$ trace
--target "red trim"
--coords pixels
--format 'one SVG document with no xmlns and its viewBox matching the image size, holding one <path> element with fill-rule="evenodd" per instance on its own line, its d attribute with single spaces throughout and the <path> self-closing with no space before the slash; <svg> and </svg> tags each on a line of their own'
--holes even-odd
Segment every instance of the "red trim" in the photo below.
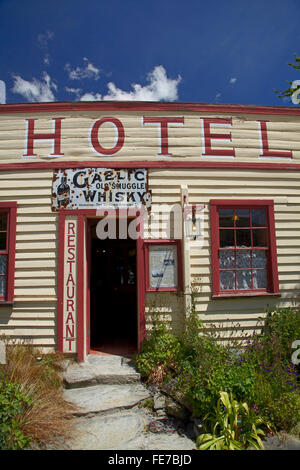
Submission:
<svg viewBox="0 0 300 470">
<path fill-rule="evenodd" d="M 145 282 L 144 275 L 145 271 L 144 266 L 144 252 L 143 239 L 139 237 L 136 242 L 136 248 L 137 252 L 136 257 L 137 275 L 136 273 L 137 281 L 137 319 L 138 345 L 138 350 L 140 350 L 142 343 L 146 336 L 145 319 Z M 90 228 L 90 224 L 93 219 L 87 219 L 86 241 L 87 259 L 86 257 L 87 267 L 87 275 L 86 284 L 87 288 L 86 303 L 86 312 L 87 344 L 87 353 L 90 353 L 90 283 L 91 261 L 91 251 Z M 84 216 L 97 216 L 98 220 L 102 217 L 97 214 L 97 209 L 84 209 L 78 210 L 61 210 L 66 215 L 78 215 L 78 219 Z M 126 210 L 122 209 L 116 209 L 116 215 L 119 217 L 125 216 Z M 141 227 L 140 232 L 143 233 L 143 227 Z M 82 266 L 84 263 L 84 259 L 82 259 Z M 78 231 L 78 236 L 81 235 Z"/>
<path fill-rule="evenodd" d="M 16 241 L 16 230 L 17 208 L 17 202 L 2 202 L 0 207 L 5 207 L 9 209 L 9 228 L 8 251 L 8 258 L 7 263 L 8 261 L 7 272 L 7 285 L 6 302 L 13 302 L 14 298 L 14 293 L 15 271 L 15 263 Z"/>
<path fill-rule="evenodd" d="M 56 160 L 54 161 L 50 161 L 11 163 L 0 163 L 0 171 L 26 171 L 46 169 L 50 169 L 89 168 L 89 167 L 96 168 L 147 168 L 162 169 L 166 168 L 187 169 L 205 169 L 262 170 L 272 170 L 281 171 L 287 170 L 300 171 L 300 163 L 280 163 L 246 162 L 202 161 L 203 160 L 195 161 L 154 160 L 140 161 L 117 160 L 119 161 L 106 160 L 102 161 L 97 160 L 81 161 L 67 160 L 61 161 Z"/>
<path fill-rule="evenodd" d="M 64 268 L 65 246 L 65 215 L 62 211 L 59 213 L 58 230 L 58 252 L 57 275 L 57 352 L 63 352 L 63 331 L 64 325 L 63 323 L 64 319 L 63 317 L 64 313 L 63 309 L 64 289 Z"/>
<path fill-rule="evenodd" d="M 77 358 L 80 362 L 84 360 L 84 260 L 84 230 L 85 220 L 83 215 L 79 215 L 77 221 L 77 287 L 77 349 Z"/>
<path fill-rule="evenodd" d="M 71 102 L 35 103 L 27 103 L 5 104 L 0 105 L 0 114 L 19 113 L 31 113 L 73 111 L 141 111 L 150 111 L 193 112 L 226 113 L 263 114 L 282 115 L 300 115 L 300 111 L 299 107 L 269 106 L 234 104 L 189 103 L 187 102 L 183 103 L 177 102 L 173 103 L 163 102 L 123 101 L 96 101 L 78 102 L 74 101 Z"/>
<path fill-rule="evenodd" d="M 146 337 L 145 307 L 145 274 L 144 251 L 144 244 L 142 238 L 138 238 L 136 243 L 137 251 L 136 259 L 137 267 L 137 318 L 138 326 L 137 324 L 138 332 L 138 351 L 141 351 L 142 343 Z"/>
<path fill-rule="evenodd" d="M 218 298 L 257 295 L 280 295 L 279 287 L 277 261 L 276 236 L 274 218 L 274 200 L 229 200 L 214 199 L 210 201 L 210 220 L 211 242 L 212 283 L 212 298 Z M 263 289 L 220 291 L 219 248 L 220 247 L 219 232 L 218 207 L 229 209 L 243 207 L 263 207 L 267 209 L 267 214 L 269 239 L 268 248 L 269 252 L 267 269 L 268 279 L 268 289 Z"/>
<path fill-rule="evenodd" d="M 177 292 L 181 290 L 183 286 L 182 265 L 181 240 L 178 239 L 174 240 L 156 239 L 154 240 L 144 240 L 144 244 L 145 250 L 144 249 L 145 261 L 145 284 L 146 292 Z M 149 245 L 163 245 L 165 244 L 170 245 L 177 245 L 177 287 L 171 288 L 166 287 L 152 288 L 150 287 L 149 270 Z"/>
<path fill-rule="evenodd" d="M 87 219 L 86 224 L 86 260 L 87 264 L 86 277 L 85 283 L 86 281 L 86 354 L 90 354 L 90 296 L 91 274 L 91 238 L 90 221 L 93 219 Z"/>
<path fill-rule="evenodd" d="M 0 212 L 7 212 L 7 235 L 6 250 L 1 252 L 7 255 L 6 282 L 6 296 L 0 299 L 0 305 L 8 305 L 13 303 L 14 297 L 15 268 L 16 237 L 16 228 L 17 206 L 17 202 L 13 201 L 4 201 L 0 203 Z"/>
</svg>

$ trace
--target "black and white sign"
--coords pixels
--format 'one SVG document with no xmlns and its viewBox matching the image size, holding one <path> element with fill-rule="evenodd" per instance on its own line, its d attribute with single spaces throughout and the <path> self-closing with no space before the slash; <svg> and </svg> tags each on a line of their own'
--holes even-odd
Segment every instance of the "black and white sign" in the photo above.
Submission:
<svg viewBox="0 0 300 470">
<path fill-rule="evenodd" d="M 151 203 L 151 195 L 148 191 L 147 176 L 147 169 L 119 169 L 97 168 L 86 168 L 84 169 L 61 169 L 54 172 L 52 193 L 52 204 L 53 210 L 66 209 L 78 209 L 111 207 L 115 208 L 120 207 L 150 207 Z"/>
</svg>

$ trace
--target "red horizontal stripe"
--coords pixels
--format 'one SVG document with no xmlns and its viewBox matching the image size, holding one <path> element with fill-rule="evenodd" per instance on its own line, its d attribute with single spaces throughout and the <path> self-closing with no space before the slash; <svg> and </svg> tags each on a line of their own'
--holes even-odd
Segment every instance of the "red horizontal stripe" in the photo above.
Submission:
<svg viewBox="0 0 300 470">
<path fill-rule="evenodd" d="M 75 102 L 28 103 L 8 104 L 0 105 L 0 114 L 13 113 L 57 112 L 60 111 L 145 111 L 199 112 L 218 113 L 224 113 L 231 114 L 235 113 L 254 114 L 285 115 L 300 115 L 300 107 L 270 106 L 243 105 L 225 104 L 195 103 L 183 103 L 177 102 L 173 103 L 132 101 L 83 101 Z"/>
<path fill-rule="evenodd" d="M 0 171 L 14 171 L 50 169 L 83 168 L 131 168 L 180 169 L 226 169 L 257 170 L 283 170 L 300 171 L 300 163 L 279 163 L 253 162 L 233 162 L 185 161 L 164 160 L 150 161 L 106 161 L 97 160 L 93 161 L 52 161 L 10 163 L 0 163 Z"/>
</svg>

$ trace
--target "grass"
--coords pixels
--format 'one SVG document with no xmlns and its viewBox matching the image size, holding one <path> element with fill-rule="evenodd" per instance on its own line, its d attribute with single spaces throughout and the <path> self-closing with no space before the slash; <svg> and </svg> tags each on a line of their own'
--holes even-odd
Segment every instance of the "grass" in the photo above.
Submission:
<svg viewBox="0 0 300 470">
<path fill-rule="evenodd" d="M 66 402 L 63 397 L 62 376 L 62 368 L 63 355 L 57 354 L 53 354 L 43 355 L 39 350 L 32 346 L 27 344 L 15 344 L 11 345 L 7 344 L 6 351 L 6 365 L 0 366 L 0 380 L 7 382 L 20 384 L 20 391 L 29 397 L 31 404 L 25 408 L 22 416 L 18 416 L 20 429 L 24 435 L 40 446 L 45 446 L 54 445 L 59 442 L 61 444 L 72 437 L 72 428 L 73 420 L 71 412 L 73 410 L 73 406 Z"/>
</svg>

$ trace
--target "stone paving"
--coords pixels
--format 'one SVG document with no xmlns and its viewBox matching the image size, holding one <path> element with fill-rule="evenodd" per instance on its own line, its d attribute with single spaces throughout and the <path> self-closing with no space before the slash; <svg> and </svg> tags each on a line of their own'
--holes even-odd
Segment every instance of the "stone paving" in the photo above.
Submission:
<svg viewBox="0 0 300 470">
<path fill-rule="evenodd" d="M 150 391 L 141 383 L 140 376 L 127 359 L 119 356 L 105 356 L 89 355 L 85 363 L 75 363 L 69 366 L 64 373 L 65 399 L 77 406 L 75 425 L 74 439 L 68 443 L 68 448 L 74 450 L 190 450 L 195 449 L 195 442 L 188 436 L 184 432 L 175 420 L 168 419 L 165 415 L 158 416 L 140 405 L 151 397 Z"/>
</svg>

